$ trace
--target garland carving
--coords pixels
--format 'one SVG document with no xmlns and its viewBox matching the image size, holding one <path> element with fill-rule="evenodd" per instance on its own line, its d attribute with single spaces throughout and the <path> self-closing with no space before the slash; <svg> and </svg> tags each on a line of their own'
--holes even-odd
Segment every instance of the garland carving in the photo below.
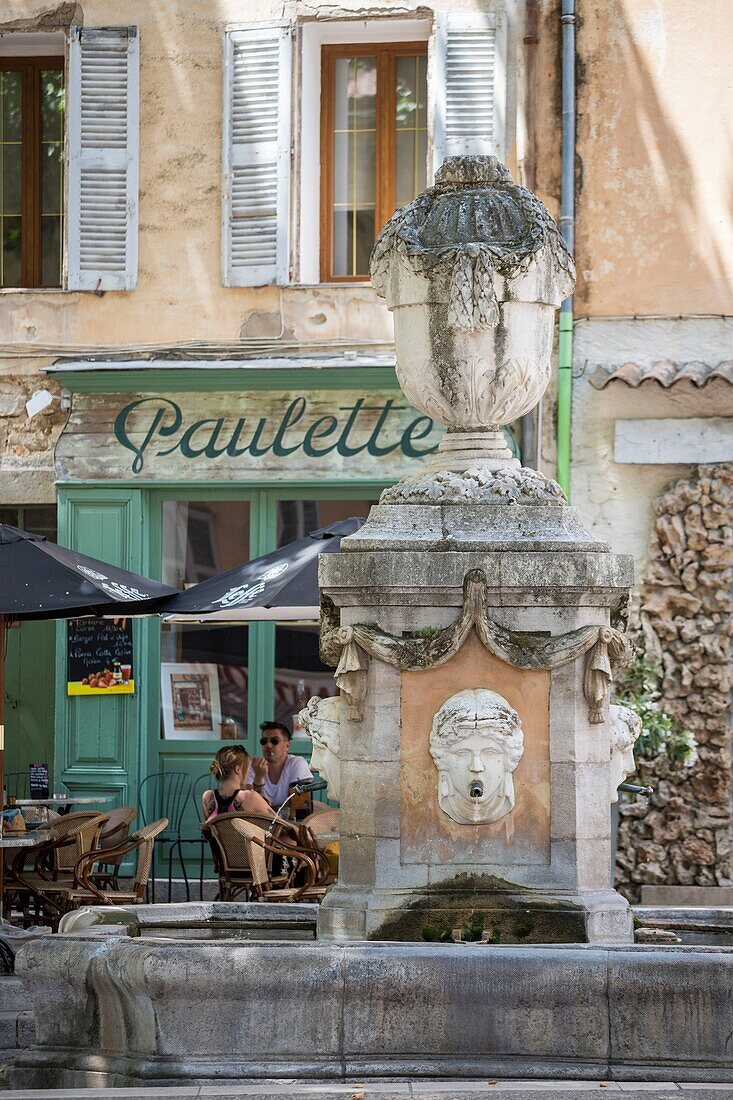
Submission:
<svg viewBox="0 0 733 1100">
<path fill-rule="evenodd" d="M 487 650 L 508 664 L 525 669 L 553 669 L 587 654 L 584 675 L 584 694 L 589 707 L 591 724 L 604 723 L 610 687 L 617 671 L 631 660 L 630 646 L 624 634 L 612 627 L 587 626 L 552 638 L 543 632 L 523 632 L 510 630 L 490 619 L 486 576 L 482 569 L 471 569 L 464 578 L 462 611 L 456 622 L 428 637 L 398 637 L 366 625 L 339 626 L 337 610 L 328 597 L 322 597 L 320 654 L 323 662 L 335 668 L 335 680 L 346 701 L 350 720 L 360 720 L 367 687 L 367 676 L 370 657 L 404 671 L 418 671 L 441 667 L 457 653 L 473 630 Z"/>
</svg>

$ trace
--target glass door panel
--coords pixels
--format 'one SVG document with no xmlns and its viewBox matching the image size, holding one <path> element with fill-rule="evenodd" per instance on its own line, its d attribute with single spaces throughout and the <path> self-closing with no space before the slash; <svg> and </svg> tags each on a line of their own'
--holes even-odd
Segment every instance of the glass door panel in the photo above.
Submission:
<svg viewBox="0 0 733 1100">
<path fill-rule="evenodd" d="M 332 669 L 322 664 L 319 657 L 318 624 L 277 623 L 275 634 L 274 718 L 292 730 L 296 739 L 306 739 L 305 734 L 297 725 L 297 714 L 312 696 L 329 697 L 337 694 Z M 375 496 L 370 499 L 284 499 L 276 501 L 277 517 L 276 524 L 277 546 L 281 547 L 292 541 L 329 524 L 356 516 L 366 519 L 370 508 L 378 500 Z"/>
<path fill-rule="evenodd" d="M 245 740 L 248 727 L 249 629 L 247 625 L 193 623 L 189 624 L 163 623 L 161 629 L 161 737 L 166 740 Z M 248 561 L 250 557 L 250 505 L 248 501 L 199 501 L 165 500 L 162 507 L 162 581 L 183 589 Z"/>
</svg>

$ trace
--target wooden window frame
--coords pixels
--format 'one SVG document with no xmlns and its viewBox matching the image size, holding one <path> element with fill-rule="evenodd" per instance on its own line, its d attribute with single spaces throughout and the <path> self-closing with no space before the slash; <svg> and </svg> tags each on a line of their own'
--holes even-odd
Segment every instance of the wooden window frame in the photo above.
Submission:
<svg viewBox="0 0 733 1100">
<path fill-rule="evenodd" d="M 337 276 L 333 274 L 333 233 L 335 60 L 346 57 L 376 57 L 377 67 L 375 168 L 375 226 L 377 233 L 395 210 L 396 117 L 396 58 L 404 56 L 427 56 L 427 41 L 350 43 L 328 44 L 321 46 L 321 69 L 320 180 L 320 278 L 322 283 L 368 282 L 369 274 Z"/>
<path fill-rule="evenodd" d="M 41 157 L 42 147 L 41 108 L 41 71 L 52 69 L 65 73 L 65 58 L 60 55 L 41 56 L 32 55 L 17 57 L 0 57 L 0 71 L 22 71 L 21 107 L 22 111 L 21 138 L 22 142 L 21 223 L 21 283 L 19 287 L 5 287 L 1 289 L 44 289 L 41 280 Z M 60 289 L 63 285 L 63 279 L 46 289 Z M 62 210 L 64 205 L 64 195 L 62 194 Z M 63 234 L 61 245 L 63 255 Z"/>
</svg>

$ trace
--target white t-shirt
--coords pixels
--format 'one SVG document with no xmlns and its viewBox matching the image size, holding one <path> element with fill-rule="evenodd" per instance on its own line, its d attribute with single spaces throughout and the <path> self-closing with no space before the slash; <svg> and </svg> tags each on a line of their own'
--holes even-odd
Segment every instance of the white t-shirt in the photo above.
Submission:
<svg viewBox="0 0 733 1100">
<path fill-rule="evenodd" d="M 288 754 L 286 758 L 280 778 L 274 785 L 266 775 L 264 783 L 264 794 L 276 810 L 289 796 L 289 785 L 294 782 L 306 779 L 312 779 L 313 775 L 304 759 L 300 756 Z M 254 781 L 254 773 L 251 767 L 247 777 L 247 783 L 251 785 Z"/>
</svg>

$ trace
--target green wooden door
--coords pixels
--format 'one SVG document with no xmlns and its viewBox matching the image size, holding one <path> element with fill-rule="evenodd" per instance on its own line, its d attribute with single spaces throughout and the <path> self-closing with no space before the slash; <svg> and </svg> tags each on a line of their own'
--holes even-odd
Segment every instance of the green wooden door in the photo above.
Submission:
<svg viewBox="0 0 733 1100">
<path fill-rule="evenodd" d="M 56 707 L 56 776 L 64 782 L 71 793 L 80 796 L 106 796 L 112 800 L 102 806 L 107 809 L 120 805 L 136 805 L 141 751 L 141 716 L 144 712 L 148 685 L 141 645 L 141 621 L 134 621 L 133 628 L 136 691 L 132 696 L 68 696 L 66 692 L 66 623 L 58 624 Z M 59 543 L 134 572 L 145 572 L 141 492 L 131 489 L 77 489 L 59 490 Z"/>
<path fill-rule="evenodd" d="M 55 624 L 51 622 L 26 622 L 8 631 L 6 663 L 6 715 L 5 774 L 22 773 L 25 781 L 30 763 L 44 762 L 53 772 L 54 738 L 54 700 Z M 7 788 L 11 793 L 18 793 L 10 783 Z"/>
</svg>

